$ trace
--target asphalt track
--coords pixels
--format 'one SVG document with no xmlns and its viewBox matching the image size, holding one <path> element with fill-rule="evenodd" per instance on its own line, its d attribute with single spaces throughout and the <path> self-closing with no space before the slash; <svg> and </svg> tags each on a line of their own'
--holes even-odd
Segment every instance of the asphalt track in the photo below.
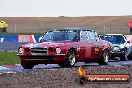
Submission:
<svg viewBox="0 0 132 88">
<path fill-rule="evenodd" d="M 0 51 L 17 51 L 18 47 L 24 44 L 25 44 L 27 43 L 22 43 L 10 42 L 0 42 Z"/>
<path fill-rule="evenodd" d="M 20 64 L 15 64 L 13 65 L 6 65 L 0 66 L 0 74 L 6 73 L 10 73 L 25 72 L 35 71 L 42 70 L 48 70 L 46 69 L 51 70 L 56 70 L 62 68 L 56 64 L 50 64 L 46 65 L 42 64 L 37 65 L 32 69 L 23 69 Z M 132 61 L 110 61 L 108 65 L 99 65 L 96 63 L 88 63 L 80 62 L 76 63 L 74 67 L 72 68 L 76 68 L 80 66 L 85 66 L 89 67 L 93 66 L 91 67 L 102 66 L 118 66 L 119 67 L 124 65 L 131 66 L 132 65 Z"/>
<path fill-rule="evenodd" d="M 23 69 L 20 64 L 16 64 L 14 65 L 6 65 L 0 66 L 0 74 L 7 73 L 13 73 L 22 72 L 26 72 L 36 70 L 44 70 L 48 69 L 55 70 L 62 68 L 56 64 L 51 64 L 45 65 L 41 64 L 37 65 L 32 69 Z M 24 44 L 27 44 L 25 43 L 16 43 L 12 42 L 14 43 L 5 42 L 4 43 L 0 43 L 0 51 L 17 51 L 18 47 Z M 117 66 L 128 65 L 132 65 L 132 60 L 130 61 L 110 61 L 108 65 L 107 66 Z M 86 63 L 88 64 L 81 62 L 77 62 L 79 63 L 76 63 L 74 67 L 85 66 L 94 66 L 92 67 L 97 66 L 101 66 L 96 63 Z M 102 66 L 106 66 L 107 65 L 100 65 Z"/>
</svg>

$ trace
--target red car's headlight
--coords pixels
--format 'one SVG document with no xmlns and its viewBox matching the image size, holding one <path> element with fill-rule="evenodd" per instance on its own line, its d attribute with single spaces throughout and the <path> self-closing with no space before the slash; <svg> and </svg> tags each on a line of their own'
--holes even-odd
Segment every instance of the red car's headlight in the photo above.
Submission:
<svg viewBox="0 0 132 88">
<path fill-rule="evenodd" d="M 61 50 L 58 46 L 58 48 L 56 48 L 56 52 L 58 55 L 61 51 Z"/>
<path fill-rule="evenodd" d="M 49 50 L 50 52 L 54 52 L 54 48 L 50 47 Z"/>
<path fill-rule="evenodd" d="M 25 48 L 24 51 L 26 52 L 30 52 L 30 48 Z"/>
<path fill-rule="evenodd" d="M 23 53 L 24 51 L 24 50 L 21 46 L 18 50 L 18 53 Z"/>
</svg>

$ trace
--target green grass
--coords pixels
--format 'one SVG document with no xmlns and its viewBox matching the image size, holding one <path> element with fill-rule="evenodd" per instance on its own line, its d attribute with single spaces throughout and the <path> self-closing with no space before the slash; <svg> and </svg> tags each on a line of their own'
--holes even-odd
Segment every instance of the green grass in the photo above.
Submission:
<svg viewBox="0 0 132 88">
<path fill-rule="evenodd" d="M 7 64 L 19 64 L 20 63 L 20 59 L 19 58 L 16 54 L 18 53 L 14 52 L 0 52 L 0 65 Z"/>
</svg>

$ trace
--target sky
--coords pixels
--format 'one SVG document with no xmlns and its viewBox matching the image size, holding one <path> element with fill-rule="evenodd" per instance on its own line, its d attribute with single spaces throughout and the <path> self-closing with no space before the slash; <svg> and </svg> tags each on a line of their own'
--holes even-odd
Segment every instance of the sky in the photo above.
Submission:
<svg viewBox="0 0 132 88">
<path fill-rule="evenodd" d="M 66 16 L 71 17 L 88 16 L 119 16 L 128 15 L 132 15 L 132 0 L 0 0 L 0 17 L 49 17 Z"/>
</svg>

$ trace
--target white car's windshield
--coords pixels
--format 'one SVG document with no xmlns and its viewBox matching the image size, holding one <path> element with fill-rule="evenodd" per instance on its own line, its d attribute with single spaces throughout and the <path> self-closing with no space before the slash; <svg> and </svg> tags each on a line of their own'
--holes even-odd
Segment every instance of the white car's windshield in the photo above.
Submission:
<svg viewBox="0 0 132 88">
<path fill-rule="evenodd" d="M 105 40 L 113 44 L 121 44 L 125 43 L 124 37 L 119 35 L 106 35 L 100 38 L 104 40 Z"/>
</svg>

